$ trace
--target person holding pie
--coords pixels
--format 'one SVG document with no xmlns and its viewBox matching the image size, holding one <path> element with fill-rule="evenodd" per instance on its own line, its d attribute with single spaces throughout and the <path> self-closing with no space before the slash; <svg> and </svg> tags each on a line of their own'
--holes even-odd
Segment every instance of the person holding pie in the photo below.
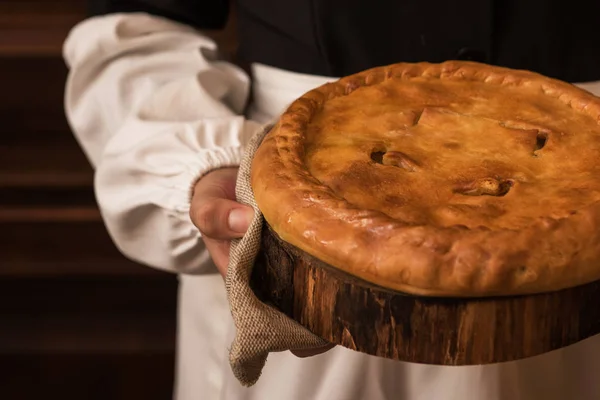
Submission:
<svg viewBox="0 0 600 400">
<path fill-rule="evenodd" d="M 91 16 L 73 28 L 64 45 L 64 57 L 70 71 L 66 88 L 65 106 L 70 125 L 95 170 L 95 189 L 105 224 L 119 251 L 139 263 L 179 274 L 180 286 L 175 400 L 335 399 L 462 400 L 566 399 L 593 400 L 600 399 L 600 336 L 560 350 L 522 361 L 480 366 L 449 367 L 398 362 L 330 346 L 309 351 L 272 353 L 257 384 L 247 389 L 239 384 L 228 366 L 228 348 L 235 333 L 222 280 L 228 265 L 229 240 L 243 236 L 253 216 L 252 209 L 235 201 L 235 181 L 239 164 L 251 136 L 281 115 L 290 103 L 315 87 L 371 68 L 403 62 L 412 63 L 463 60 L 532 71 L 576 85 L 600 96 L 600 54 L 597 50 L 596 16 L 600 13 L 600 2 L 583 2 L 575 7 L 571 2 L 470 0 L 459 2 L 328 0 L 238 0 L 232 8 L 228 0 L 91 0 Z M 472 117 L 471 126 L 495 133 L 497 158 L 486 153 L 491 143 L 476 143 L 470 149 L 505 166 L 505 146 L 526 171 L 533 171 L 532 154 L 551 149 L 553 132 L 539 129 L 545 110 L 551 110 L 559 121 L 561 113 L 542 104 L 536 109 L 516 111 L 519 120 L 498 112 L 495 119 Z M 377 119 L 379 129 L 390 130 L 411 126 L 435 136 L 435 126 L 444 126 L 449 133 L 435 143 L 447 150 L 443 161 L 454 166 L 457 147 L 466 106 L 449 113 L 428 103 L 417 109 Z M 348 181 L 349 167 L 331 174 L 323 152 L 310 153 L 313 171 L 348 198 L 382 209 L 401 200 L 384 191 L 363 197 Z M 428 146 L 414 136 L 406 149 L 370 148 L 368 162 L 413 171 L 435 162 L 429 153 L 419 153 Z M 510 179 L 484 176 L 452 188 L 463 196 L 505 196 L 527 177 L 512 170 Z M 425 215 L 450 226 L 460 224 L 465 209 L 440 208 L 436 198 L 423 196 L 423 201 L 402 211 L 401 219 L 421 223 Z M 236 13 L 239 45 L 236 64 L 221 58 L 215 44 L 201 30 L 222 29 L 231 13 Z M 514 226 L 522 216 L 510 214 L 494 220 L 500 226 Z M 451 180 L 450 172 L 440 167 L 441 175 L 425 171 L 432 186 L 436 179 Z M 493 81 L 493 74 L 481 63 L 472 75 Z M 336 147 L 334 156 L 343 162 L 359 156 Z M 333 112 L 329 123 L 355 129 L 341 112 L 337 121 Z M 417 89 L 443 99 L 445 105 L 453 103 L 430 87 Z M 381 85 L 377 97 L 382 99 L 394 89 Z M 415 180 L 411 193 L 427 190 Z M 588 122 L 573 120 L 577 128 L 588 129 Z M 499 210 L 490 208 L 475 225 Z M 517 141 L 510 133 L 515 130 L 523 133 Z M 475 90 L 467 96 L 476 102 Z M 447 291 L 455 290 L 448 280 Z M 504 98 L 510 111 L 510 97 Z M 273 176 L 285 175 L 274 169 Z M 259 194 L 268 197 L 268 188 Z"/>
</svg>

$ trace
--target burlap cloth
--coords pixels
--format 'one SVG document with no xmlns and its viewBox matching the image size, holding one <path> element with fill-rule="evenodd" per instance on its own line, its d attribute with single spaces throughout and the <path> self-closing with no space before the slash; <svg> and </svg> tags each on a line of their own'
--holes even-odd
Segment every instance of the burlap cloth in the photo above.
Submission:
<svg viewBox="0 0 600 400">
<path fill-rule="evenodd" d="M 236 330 L 235 338 L 230 349 L 230 364 L 236 378 L 245 386 L 250 386 L 257 382 L 270 352 L 286 351 L 292 349 L 305 349 L 324 346 L 328 343 L 276 309 L 259 301 L 251 289 L 249 282 L 254 263 L 260 247 L 261 231 L 263 224 L 263 217 L 255 201 L 250 181 L 250 173 L 252 160 L 256 151 L 271 126 L 268 126 L 256 133 L 249 143 L 239 169 L 236 187 L 236 194 L 238 202 L 252 206 L 255 212 L 253 221 L 244 237 L 233 241 L 231 245 L 230 258 L 226 280 L 226 290 Z"/>
</svg>

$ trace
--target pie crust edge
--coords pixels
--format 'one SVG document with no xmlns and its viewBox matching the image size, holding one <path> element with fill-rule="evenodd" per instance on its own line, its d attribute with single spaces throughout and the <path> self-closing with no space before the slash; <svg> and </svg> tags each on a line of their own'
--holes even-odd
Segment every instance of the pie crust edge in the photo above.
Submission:
<svg viewBox="0 0 600 400">
<path fill-rule="evenodd" d="M 360 87 L 376 84 L 388 79 L 408 79 L 419 76 L 443 79 L 473 80 L 496 85 L 526 85 L 539 88 L 545 95 L 554 97 L 567 104 L 577 112 L 586 113 L 600 122 L 600 99 L 585 91 L 569 84 L 526 71 L 515 70 L 470 62 L 451 61 L 440 64 L 420 63 L 404 63 L 371 69 L 324 85 L 308 92 L 291 104 L 264 139 L 252 162 L 251 183 L 256 201 L 266 221 L 283 240 L 340 270 L 385 288 L 416 295 L 458 297 L 500 296 L 548 292 L 600 280 L 600 204 L 594 203 L 561 219 L 543 218 L 521 230 L 493 230 L 458 227 L 410 226 L 376 211 L 359 209 L 338 196 L 310 174 L 303 162 L 303 135 L 311 118 L 327 100 L 348 94 Z"/>
</svg>

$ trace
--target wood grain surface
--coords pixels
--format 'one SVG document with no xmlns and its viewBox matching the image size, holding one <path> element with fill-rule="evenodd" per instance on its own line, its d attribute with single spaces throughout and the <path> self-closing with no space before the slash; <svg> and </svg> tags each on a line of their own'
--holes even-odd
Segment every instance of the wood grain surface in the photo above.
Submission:
<svg viewBox="0 0 600 400">
<path fill-rule="evenodd" d="M 319 336 L 329 341 L 364 353 L 392 359 L 420 363 L 446 365 L 468 365 L 504 362 L 531 357 L 576 343 L 600 332 L 600 282 L 551 293 L 523 296 L 478 299 L 430 298 L 413 296 L 387 290 L 357 279 L 322 262 L 281 240 L 269 227 L 263 229 L 261 251 L 251 279 L 253 290 L 262 301 L 272 304 Z"/>
</svg>

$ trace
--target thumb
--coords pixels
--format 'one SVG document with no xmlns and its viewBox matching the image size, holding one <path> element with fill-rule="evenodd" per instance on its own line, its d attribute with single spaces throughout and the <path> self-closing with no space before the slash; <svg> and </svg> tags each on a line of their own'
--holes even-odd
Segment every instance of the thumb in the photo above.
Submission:
<svg viewBox="0 0 600 400">
<path fill-rule="evenodd" d="M 249 227 L 254 215 L 253 210 L 249 207 L 238 207 L 240 208 L 235 208 L 230 211 L 228 217 L 228 225 L 229 229 L 233 232 L 241 233 L 245 233 Z"/>
<path fill-rule="evenodd" d="M 235 185 L 237 173 L 237 169 L 227 168 L 213 171 L 198 180 L 194 188 L 190 208 L 190 216 L 193 223 L 199 230 L 203 237 L 220 240 L 228 240 L 240 237 L 246 232 L 254 216 L 254 212 L 252 208 L 235 201 Z"/>
<path fill-rule="evenodd" d="M 220 198 L 205 199 L 193 209 L 191 213 L 193 222 L 199 230 L 203 236 L 214 239 L 225 240 L 242 237 L 248 228 L 252 220 L 254 213 L 252 208 L 228 199 Z"/>
</svg>

